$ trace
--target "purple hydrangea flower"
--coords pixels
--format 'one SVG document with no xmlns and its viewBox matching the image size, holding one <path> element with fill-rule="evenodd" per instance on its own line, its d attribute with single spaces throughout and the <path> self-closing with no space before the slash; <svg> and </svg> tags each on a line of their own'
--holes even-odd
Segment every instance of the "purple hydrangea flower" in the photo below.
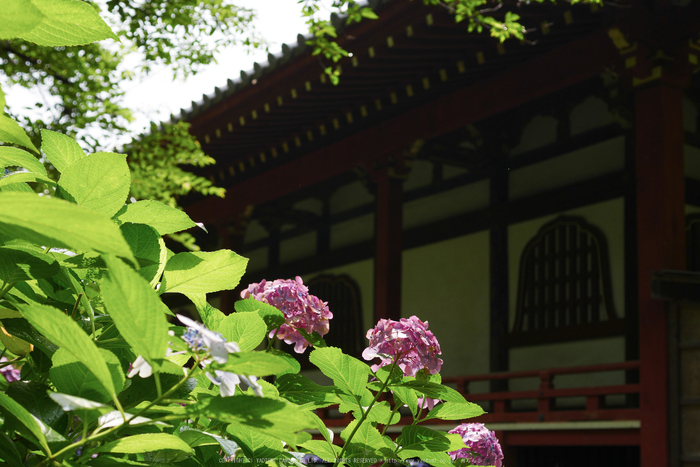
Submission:
<svg viewBox="0 0 700 467">
<path fill-rule="evenodd" d="M 417 372 L 425 368 L 433 375 L 439 372 L 443 361 L 438 357 L 441 353 L 440 345 L 432 332 L 428 330 L 428 322 L 423 322 L 415 316 L 408 318 L 403 318 L 399 321 L 381 319 L 376 326 L 368 331 L 366 336 L 369 341 L 369 347 L 364 350 L 362 355 L 365 360 L 370 360 L 377 357 L 381 359 L 381 363 L 371 366 L 374 372 L 380 367 L 391 364 L 397 359 L 397 364 L 407 376 L 415 376 Z"/>
<path fill-rule="evenodd" d="M 470 465 L 502 467 L 503 454 L 498 440 L 493 432 L 489 430 L 481 423 L 464 423 L 451 430 L 448 433 L 455 433 L 461 436 L 467 447 L 456 451 L 448 452 L 453 460 L 461 458 L 466 460 Z"/>
<path fill-rule="evenodd" d="M 294 349 L 296 353 L 303 353 L 309 344 L 298 331 L 302 330 L 309 334 L 316 332 L 323 337 L 329 330 L 329 321 L 333 316 L 328 307 L 327 303 L 308 293 L 308 289 L 303 283 L 302 279 L 297 276 L 295 280 L 285 280 L 279 279 L 269 283 L 264 279 L 259 283 L 250 284 L 247 289 L 240 294 L 243 299 L 252 298 L 270 305 L 280 310 L 285 316 L 285 321 L 276 332 L 277 337 L 289 344 L 295 344 Z M 271 338 L 275 335 L 275 331 L 270 331 Z"/>
<path fill-rule="evenodd" d="M 20 380 L 21 370 L 10 365 L 0 368 L 0 374 L 2 374 L 8 382 L 11 382 Z M 0 363 L 9 361 L 6 357 L 0 358 Z"/>
</svg>

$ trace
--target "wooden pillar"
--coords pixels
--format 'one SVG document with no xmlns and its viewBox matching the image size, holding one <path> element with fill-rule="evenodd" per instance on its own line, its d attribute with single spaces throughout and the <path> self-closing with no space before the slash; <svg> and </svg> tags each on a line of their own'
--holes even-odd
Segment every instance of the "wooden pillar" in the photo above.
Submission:
<svg viewBox="0 0 700 467">
<path fill-rule="evenodd" d="M 636 92 L 635 113 L 637 224 L 639 331 L 641 434 L 641 467 L 663 467 L 668 465 L 668 317 L 664 302 L 651 298 L 651 272 L 666 269 L 685 269 L 683 132 L 682 117 L 682 89 L 662 79 Z"/>
<path fill-rule="evenodd" d="M 376 247 L 375 260 L 375 321 L 382 319 L 400 320 L 401 316 L 402 249 L 402 178 L 395 175 L 391 166 L 374 172 L 372 177 L 376 187 L 375 234 Z"/>
</svg>

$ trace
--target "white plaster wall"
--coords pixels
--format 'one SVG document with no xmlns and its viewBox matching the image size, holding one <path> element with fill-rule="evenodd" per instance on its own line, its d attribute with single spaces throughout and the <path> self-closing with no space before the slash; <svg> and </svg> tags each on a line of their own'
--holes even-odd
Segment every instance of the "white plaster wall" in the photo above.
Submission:
<svg viewBox="0 0 700 467">
<path fill-rule="evenodd" d="M 683 126 L 684 130 L 690 132 L 695 133 L 697 129 L 697 125 L 698 111 L 697 107 L 691 100 L 684 96 L 683 105 Z"/>
<path fill-rule="evenodd" d="M 331 227 L 330 242 L 330 246 L 331 250 L 355 244 L 361 241 L 374 238 L 374 214 L 372 213 L 343 222 L 335 224 Z"/>
<path fill-rule="evenodd" d="M 370 193 L 365 185 L 360 181 L 356 181 L 339 188 L 332 196 L 330 202 L 331 215 L 359 206 L 369 203 L 373 203 L 374 198 Z"/>
<path fill-rule="evenodd" d="M 604 142 L 529 166 L 511 171 L 510 176 L 509 194 L 511 199 L 517 199 L 545 191 L 621 170 L 624 168 L 624 137 L 617 137 Z"/>
<path fill-rule="evenodd" d="M 558 121 L 554 117 L 539 115 L 533 118 L 524 127 L 519 144 L 511 151 L 511 156 L 516 156 L 541 147 L 554 143 L 557 138 L 557 131 Z"/>
<path fill-rule="evenodd" d="M 268 257 L 268 248 L 259 248 L 245 253 L 243 256 L 249 259 L 246 271 L 251 272 L 263 270 L 267 267 Z"/>
<path fill-rule="evenodd" d="M 443 192 L 427 198 L 418 199 L 404 204 L 403 213 L 403 227 L 406 229 L 448 218 L 460 214 L 487 207 L 489 200 L 489 180 L 484 180 L 475 183 Z"/>
<path fill-rule="evenodd" d="M 429 320 L 429 328 L 440 342 L 444 363 L 441 372 L 442 376 L 488 373 L 489 363 L 489 236 L 487 231 L 477 233 L 405 251 L 403 255 L 402 317 L 418 316 L 422 320 Z"/>
<path fill-rule="evenodd" d="M 700 149 L 688 145 L 684 145 L 684 172 L 687 177 L 696 180 L 700 180 Z"/>
<path fill-rule="evenodd" d="M 432 181 L 432 172 L 433 164 L 428 161 L 419 159 L 412 162 L 408 176 L 403 185 L 403 192 L 429 185 Z"/>
<path fill-rule="evenodd" d="M 280 263 L 284 264 L 290 262 L 303 259 L 314 255 L 316 251 L 316 232 L 313 231 L 284 240 L 280 241 Z"/>
<path fill-rule="evenodd" d="M 575 106 L 570 115 L 570 130 L 572 135 L 576 135 L 613 123 L 614 121 L 612 114 L 609 112 L 607 103 L 598 97 L 590 96 Z"/>
</svg>

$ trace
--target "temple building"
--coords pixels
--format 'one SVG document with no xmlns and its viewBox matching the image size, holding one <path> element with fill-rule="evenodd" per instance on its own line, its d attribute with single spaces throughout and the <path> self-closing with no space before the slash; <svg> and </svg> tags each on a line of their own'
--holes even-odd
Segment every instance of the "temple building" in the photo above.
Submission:
<svg viewBox="0 0 700 467">
<path fill-rule="evenodd" d="M 327 301 L 334 315 L 327 341 L 358 357 L 366 343 L 365 333 L 379 319 L 415 316 L 428 321 L 443 350 L 442 379 L 489 412 L 478 419 L 497 432 L 509 466 L 700 466 L 700 320 L 698 280 L 690 270 L 700 270 L 700 142 L 698 112 L 700 97 L 700 1 L 628 0 L 597 5 L 506 2 L 496 16 L 515 11 L 528 29 L 525 40 L 500 42 L 488 35 L 472 32 L 443 6 L 426 6 L 420 0 L 370 0 L 380 19 L 350 25 L 335 17 L 340 42 L 352 55 L 342 60 L 340 82 L 334 86 L 323 71 L 328 64 L 313 54 L 304 37 L 208 96 L 180 114 L 217 164 L 199 171 L 227 190 L 227 197 L 190 199 L 185 208 L 193 219 L 215 229 L 219 247 L 231 249 L 250 259 L 244 283 L 301 276 L 315 294 Z M 236 291 L 219 294 L 218 307 L 232 312 Z M 329 425 L 346 423 L 328 411 Z"/>
</svg>

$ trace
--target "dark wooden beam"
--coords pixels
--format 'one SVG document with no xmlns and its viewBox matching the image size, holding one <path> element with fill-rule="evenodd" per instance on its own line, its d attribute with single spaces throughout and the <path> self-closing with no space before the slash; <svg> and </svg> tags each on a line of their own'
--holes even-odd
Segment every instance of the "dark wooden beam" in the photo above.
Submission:
<svg viewBox="0 0 700 467">
<path fill-rule="evenodd" d="M 499 75 L 426 103 L 411 110 L 269 171 L 230 187 L 226 199 L 208 198 L 187 207 L 187 213 L 196 214 L 197 220 L 212 223 L 249 204 L 261 204 L 351 170 L 355 167 L 386 156 L 402 148 L 408 147 L 418 138 L 427 140 L 471 123 L 497 114 L 542 96 L 596 76 L 619 61 L 617 50 L 603 31 L 569 43 L 540 57 L 512 67 Z M 560 63 L 568 63 L 565 68 Z"/>
</svg>

